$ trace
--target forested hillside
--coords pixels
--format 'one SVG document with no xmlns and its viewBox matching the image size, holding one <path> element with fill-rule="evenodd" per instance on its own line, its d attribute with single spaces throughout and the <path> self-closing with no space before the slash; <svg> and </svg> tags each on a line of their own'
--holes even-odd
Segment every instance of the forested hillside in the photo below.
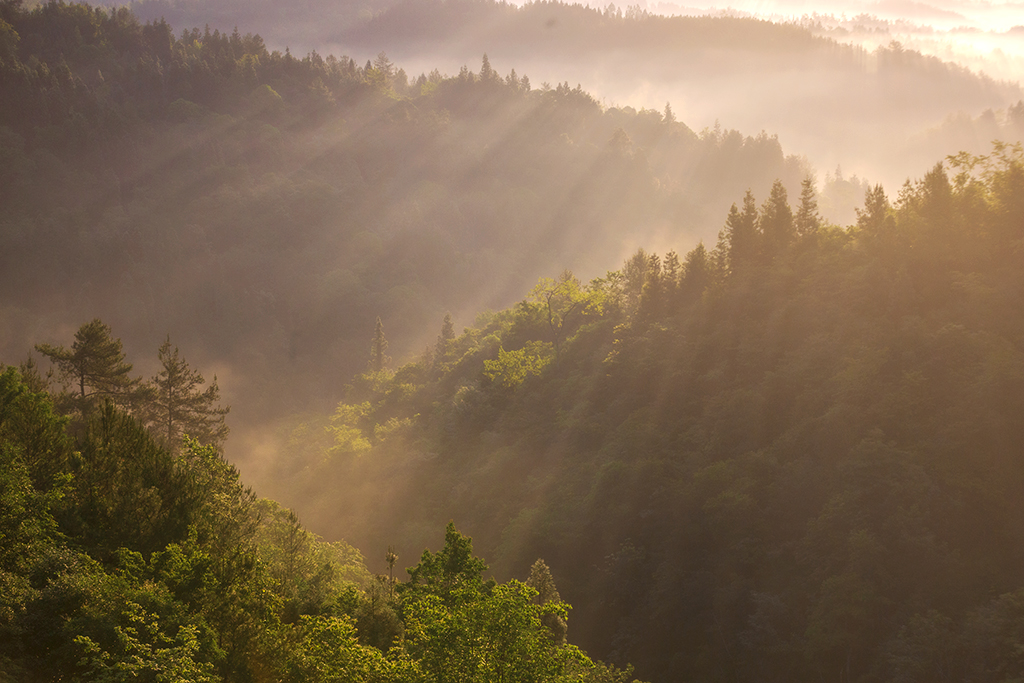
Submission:
<svg viewBox="0 0 1024 683">
<path fill-rule="evenodd" d="M 613 107 L 579 85 L 538 83 L 479 52 L 479 70 L 407 72 L 376 47 L 370 60 L 269 50 L 259 35 L 140 22 L 129 10 L 0 0 L 0 625 L 0 681 L 627 681 L 629 662 L 649 681 L 1010 681 L 1024 678 L 1020 649 L 1024 611 L 1024 466 L 1020 461 L 1024 399 L 1024 151 L 1000 142 L 989 156 L 955 155 L 895 192 L 835 170 L 818 195 L 806 160 L 785 155 L 777 138 L 709 127 L 695 133 L 672 108 Z M 986 103 L 1020 92 L 894 46 L 872 56 L 762 22 L 707 24 L 744 42 L 764 69 L 818 63 L 824 83 L 836 67 L 853 83 L 835 103 L 856 117 L 893 94 L 944 111 L 947 86 Z M 552 27 L 630 29 L 633 50 L 665 25 L 643 14 L 538 3 L 522 9 L 481 1 L 472 11 Z M 456 2 L 430 4 L 356 17 L 362 37 L 418 32 L 433 42 L 477 21 Z M 1020 132 L 1022 104 L 1003 115 L 964 114 L 959 131 Z M 822 218 L 854 193 L 860 207 L 845 228 Z M 835 137 L 847 120 L 800 110 Z M 588 29 L 548 47 L 588 49 Z M 570 642 L 615 665 L 595 663 Z"/>
<path fill-rule="evenodd" d="M 500 575 L 520 575 L 538 555 L 547 559 L 574 610 L 576 641 L 600 657 L 631 662 L 649 680 L 1008 681 L 1022 674 L 1019 646 L 1024 586 L 1024 524 L 1018 506 L 1024 491 L 1020 413 L 1024 407 L 1024 276 L 1020 264 L 1024 232 L 1024 158 L 1019 147 L 999 146 L 989 158 L 963 155 L 938 165 L 890 199 L 879 185 L 868 191 L 856 225 L 844 229 L 821 223 L 809 185 L 792 201 L 779 183 L 763 198 L 749 193 L 728 212 L 717 245 L 696 247 L 683 257 L 639 251 L 618 270 L 584 284 L 570 272 L 540 281 L 528 297 L 508 310 L 484 315 L 459 335 L 446 320 L 433 348 L 418 362 L 358 375 L 334 413 L 296 425 L 278 476 L 282 491 L 293 491 L 315 529 L 357 528 L 356 546 L 381 538 L 412 548 L 443 519 L 459 519 Z"/>
<path fill-rule="evenodd" d="M 0 681 L 26 683 L 59 681 L 227 683 L 285 681 L 300 683 L 453 681 L 576 681 L 627 682 L 630 673 L 597 663 L 565 642 L 567 609 L 544 562 L 538 559 L 523 582 L 483 580 L 487 565 L 472 554 L 472 543 L 449 523 L 440 552 L 425 551 L 405 582 L 395 573 L 396 554 L 387 551 L 388 575 L 371 576 L 357 551 L 342 542 L 325 543 L 302 528 L 294 514 L 252 494 L 215 446 L 188 439 L 175 448 L 151 435 L 137 419 L 107 398 L 79 405 L 64 416 L 55 413 L 48 397 L 31 389 L 38 375 L 0 367 Z M 94 397 L 124 365 L 124 356 L 104 354 L 117 341 L 88 345 L 84 340 L 97 338 L 94 327 L 82 330 L 75 350 L 93 371 L 83 383 Z M 145 415 L 145 400 L 129 411 Z"/>
<path fill-rule="evenodd" d="M 217 369 L 239 434 L 284 412 L 332 405 L 348 377 L 362 369 L 375 318 L 382 317 L 400 356 L 421 348 L 423 332 L 444 314 L 509 305 L 542 274 L 567 266 L 597 274 L 638 246 L 713 235 L 730 201 L 747 187 L 764 192 L 778 176 L 795 189 L 806 170 L 770 136 L 715 130 L 698 135 L 665 111 L 605 108 L 577 86 L 540 87 L 512 71 L 500 75 L 483 59 L 478 73 L 407 75 L 382 54 L 364 66 L 343 57 L 268 52 L 259 36 L 204 30 L 173 31 L 165 22 L 141 24 L 129 13 L 52 2 L 29 11 L 10 0 L 0 3 L 0 86 L 0 204 L 0 348 L 7 363 L 19 363 L 36 342 L 64 343 L 81 323 L 98 316 L 118 332 L 131 356 L 145 363 L 168 333 L 203 366 Z"/>
</svg>

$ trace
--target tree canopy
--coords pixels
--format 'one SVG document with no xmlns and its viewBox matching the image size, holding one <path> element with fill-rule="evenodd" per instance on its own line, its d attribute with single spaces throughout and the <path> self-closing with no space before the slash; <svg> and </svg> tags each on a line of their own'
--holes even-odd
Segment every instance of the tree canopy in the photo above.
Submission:
<svg viewBox="0 0 1024 683">
<path fill-rule="evenodd" d="M 964 679 L 995 681 L 1018 671 L 1013 616 L 1021 591 L 1023 527 L 1015 510 L 1024 485 L 1020 460 L 1024 321 L 1013 303 L 1022 283 L 1018 256 L 1023 223 L 1024 157 L 1019 148 L 1000 145 L 991 157 L 955 156 L 904 187 L 892 203 L 880 186 L 868 188 L 856 226 L 817 225 L 809 184 L 794 213 L 778 185 L 759 208 L 752 193 L 725 217 L 726 226 L 714 250 L 699 245 L 681 259 L 639 251 L 615 271 L 584 285 L 568 277 L 543 281 L 529 297 L 510 309 L 484 315 L 447 345 L 449 361 L 429 369 L 430 357 L 409 363 L 372 391 L 361 393 L 360 429 L 373 457 L 322 460 L 307 473 L 294 460 L 277 471 L 294 482 L 343 480 L 386 492 L 369 515 L 356 501 L 331 501 L 331 519 L 411 544 L 418 531 L 404 521 L 412 514 L 465 518 L 498 573 L 523 575 L 539 555 L 559 578 L 559 593 L 576 605 L 570 637 L 601 657 L 634 661 L 641 675 L 652 680 L 798 680 L 839 675 L 844 680 L 932 681 L 954 670 Z M 522 381 L 505 381 L 530 358 L 546 358 Z M 441 577 L 442 560 L 431 554 L 418 571 Z M 583 296 L 599 296 L 600 307 L 572 307 Z M 416 474 L 405 482 L 391 476 L 404 468 Z M 744 257 L 740 233 L 753 245 Z M 544 571 L 533 565 L 538 589 Z"/>
</svg>

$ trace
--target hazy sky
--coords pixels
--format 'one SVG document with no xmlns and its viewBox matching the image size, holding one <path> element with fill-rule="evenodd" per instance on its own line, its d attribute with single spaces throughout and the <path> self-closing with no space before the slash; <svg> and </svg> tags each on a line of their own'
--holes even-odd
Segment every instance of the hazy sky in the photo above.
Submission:
<svg viewBox="0 0 1024 683">
<path fill-rule="evenodd" d="M 637 4 L 655 13 L 684 15 L 726 12 L 751 15 L 779 21 L 820 21 L 828 36 L 844 42 L 859 44 L 872 49 L 896 39 L 907 47 L 986 73 L 996 79 L 1019 81 L 1024 77 L 1024 2 L 965 2 L 958 0 L 940 0 L 926 3 L 913 0 L 833 0 L 826 4 L 801 0 L 692 0 L 683 2 L 637 0 Z"/>
<path fill-rule="evenodd" d="M 691 0 L 679 3 L 639 0 L 635 3 L 654 12 L 684 14 L 712 9 L 733 9 L 761 16 L 796 17 L 815 14 L 833 14 L 850 18 L 863 14 L 891 20 L 905 19 L 929 25 L 942 31 L 963 26 L 990 31 L 1005 31 L 1015 25 L 1024 23 L 1024 2 L 965 2 L 946 0 L 919 2 L 912 0 L 887 0 L 875 1 L 853 0 L 833 0 L 826 4 L 801 0 L 730 0 L 726 2 L 706 0 Z"/>
</svg>

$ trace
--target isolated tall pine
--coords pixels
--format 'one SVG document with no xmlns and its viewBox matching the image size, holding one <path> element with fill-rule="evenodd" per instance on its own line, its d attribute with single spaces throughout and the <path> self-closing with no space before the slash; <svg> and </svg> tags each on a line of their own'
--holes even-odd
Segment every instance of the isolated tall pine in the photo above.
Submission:
<svg viewBox="0 0 1024 683">
<path fill-rule="evenodd" d="M 385 337 L 381 319 L 377 316 L 375 327 L 374 335 L 371 347 L 371 354 L 370 367 L 375 372 L 379 372 L 385 368 L 390 363 L 390 358 L 386 353 L 388 347 L 388 343 Z"/>
<path fill-rule="evenodd" d="M 435 351 L 435 358 L 439 361 L 443 361 L 446 356 L 449 345 L 455 337 L 454 326 L 450 313 L 446 313 L 443 320 L 441 330 L 436 342 Z"/>
<path fill-rule="evenodd" d="M 141 379 L 129 377 L 133 366 L 126 361 L 121 341 L 112 337 L 110 328 L 97 318 L 79 327 L 71 349 L 39 343 L 35 348 L 54 363 L 61 379 L 69 384 L 69 391 L 60 398 L 66 408 L 87 415 L 101 401 L 108 400 L 125 409 L 133 409 L 146 392 Z"/>
<path fill-rule="evenodd" d="M 153 429 L 164 441 L 171 452 L 177 452 L 186 434 L 204 445 L 221 446 L 229 431 L 224 419 L 230 408 L 218 406 L 219 390 L 216 379 L 204 390 L 205 381 L 200 372 L 192 369 L 180 355 L 177 347 L 172 347 L 169 336 L 157 352 L 163 369 L 152 380 L 152 386 L 157 390 L 152 406 L 152 418 Z"/>
</svg>

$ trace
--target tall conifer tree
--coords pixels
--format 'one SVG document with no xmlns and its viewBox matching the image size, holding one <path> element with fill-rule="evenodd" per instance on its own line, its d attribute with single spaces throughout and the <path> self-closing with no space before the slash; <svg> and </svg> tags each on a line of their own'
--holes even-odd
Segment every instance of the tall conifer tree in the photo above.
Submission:
<svg viewBox="0 0 1024 683">
<path fill-rule="evenodd" d="M 375 325 L 374 335 L 371 347 L 371 354 L 370 367 L 375 372 L 379 372 L 385 368 L 389 363 L 391 359 L 386 353 L 388 347 L 388 343 L 385 337 L 381 318 L 377 317 Z"/>
<path fill-rule="evenodd" d="M 68 383 L 70 390 L 64 396 L 68 408 L 84 415 L 90 412 L 99 401 L 109 399 L 122 408 L 129 409 L 135 407 L 146 392 L 141 379 L 129 377 L 133 366 L 126 361 L 121 341 L 112 337 L 110 328 L 97 318 L 79 327 L 71 349 L 39 343 L 35 348 L 54 363 L 61 379 Z"/>
<path fill-rule="evenodd" d="M 794 225 L 797 235 L 803 237 L 816 233 L 821 225 L 821 219 L 818 210 L 814 180 L 811 176 L 807 176 L 802 182 L 799 208 L 794 219 Z"/>
<path fill-rule="evenodd" d="M 156 392 L 152 405 L 151 422 L 155 433 L 165 440 L 166 446 L 174 452 L 179 449 L 184 435 L 188 435 L 206 445 L 221 445 L 227 436 L 228 428 L 225 423 L 225 417 L 229 410 L 218 406 L 219 392 L 216 377 L 206 389 L 201 389 L 205 381 L 200 372 L 192 369 L 180 355 L 177 347 L 172 347 L 169 336 L 157 352 L 163 369 L 151 380 Z"/>
</svg>

